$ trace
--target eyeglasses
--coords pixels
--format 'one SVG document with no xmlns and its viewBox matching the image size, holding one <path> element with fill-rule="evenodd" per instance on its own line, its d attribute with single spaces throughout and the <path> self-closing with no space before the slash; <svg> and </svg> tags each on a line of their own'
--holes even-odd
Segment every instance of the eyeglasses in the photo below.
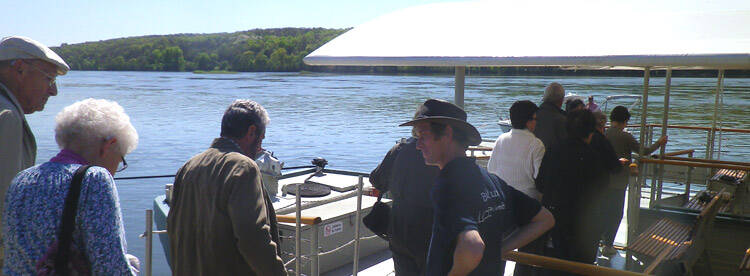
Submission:
<svg viewBox="0 0 750 276">
<path fill-rule="evenodd" d="M 54 87 L 56 83 L 56 76 L 52 75 L 49 74 L 44 71 L 30 62 L 25 62 L 28 64 L 34 69 L 39 72 L 46 76 L 48 80 L 50 89 L 51 88 Z"/>
<path fill-rule="evenodd" d="M 128 166 L 127 162 L 126 161 L 123 155 L 121 165 L 119 165 L 117 170 L 116 171 L 116 172 L 120 172 L 125 170 Z"/>
</svg>

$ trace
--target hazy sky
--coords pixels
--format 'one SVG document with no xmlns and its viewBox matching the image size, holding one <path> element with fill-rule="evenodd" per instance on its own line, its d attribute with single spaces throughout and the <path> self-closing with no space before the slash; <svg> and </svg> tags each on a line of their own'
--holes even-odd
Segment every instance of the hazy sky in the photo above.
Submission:
<svg viewBox="0 0 750 276">
<path fill-rule="evenodd" d="M 353 27 L 384 14 L 400 9 L 427 3 L 461 1 L 431 0 L 118 0 L 0 0 L 3 14 L 0 18 L 0 37 L 11 35 L 28 36 L 49 46 L 57 46 L 63 43 L 76 43 L 134 36 L 166 34 L 232 32 L 260 28 L 291 27 L 319 27 L 334 28 Z M 658 6 L 674 9 L 689 9 L 694 5 L 724 8 L 730 7 L 749 7 L 750 0 L 568 0 L 597 2 L 608 1 L 648 9 Z M 511 6 L 520 1 L 559 1 L 555 0 L 489 0 L 506 2 Z M 566 15 L 560 14 L 563 21 Z M 546 5 L 540 4 L 540 10 Z"/>
<path fill-rule="evenodd" d="M 403 8 L 421 4 L 448 1 L 432 0 L 242 0 L 123 0 L 118 1 L 106 0 L 26 0 L 0 0 L 3 14 L 0 18 L 0 37 L 11 35 L 21 35 L 30 37 L 49 46 L 57 46 L 63 43 L 75 43 L 125 37 L 158 34 L 230 32 L 260 28 L 291 27 L 320 27 L 333 28 L 352 27 L 389 12 Z"/>
</svg>

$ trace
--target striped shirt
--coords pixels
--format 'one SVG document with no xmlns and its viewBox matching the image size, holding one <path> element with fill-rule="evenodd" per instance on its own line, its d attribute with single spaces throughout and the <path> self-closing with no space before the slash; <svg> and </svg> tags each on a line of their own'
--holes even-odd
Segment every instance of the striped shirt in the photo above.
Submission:
<svg viewBox="0 0 750 276">
<path fill-rule="evenodd" d="M 535 188 L 535 179 L 538 173 L 541 162 L 545 152 L 545 147 L 541 140 L 537 138 L 534 134 L 527 129 L 514 129 L 509 132 L 501 134 L 496 141 L 487 168 L 489 172 L 497 175 L 508 184 L 516 189 L 537 200 L 541 200 L 541 193 Z"/>
</svg>

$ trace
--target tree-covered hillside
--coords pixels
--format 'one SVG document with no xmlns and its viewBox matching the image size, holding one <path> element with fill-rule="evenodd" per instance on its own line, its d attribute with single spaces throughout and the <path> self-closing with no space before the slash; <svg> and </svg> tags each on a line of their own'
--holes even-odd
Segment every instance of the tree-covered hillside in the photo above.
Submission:
<svg viewBox="0 0 750 276">
<path fill-rule="evenodd" d="M 344 29 L 302 28 L 284 28 L 280 29 L 260 29 L 231 33 L 199 34 L 186 34 L 134 37 L 68 45 L 63 43 L 60 47 L 51 48 L 56 52 L 75 70 L 97 70 L 168 71 L 220 70 L 243 71 L 298 71 L 308 68 L 302 63 L 302 58 L 317 48 L 344 32 Z"/>
<path fill-rule="evenodd" d="M 302 59 L 312 51 L 348 30 L 346 29 L 303 28 L 280 28 L 278 29 L 257 29 L 232 33 L 156 35 L 113 39 L 103 41 L 64 45 L 51 48 L 66 60 L 73 70 L 149 71 L 206 71 L 217 70 L 250 72 L 255 71 L 293 72 L 302 70 L 351 73 L 382 74 L 453 74 L 453 67 L 344 66 L 308 66 L 303 64 Z M 644 73 L 640 70 L 566 70 L 554 67 L 471 67 L 467 69 L 467 75 L 511 75 L 530 76 L 539 75 L 622 76 L 640 77 Z M 716 70 L 688 70 L 674 72 L 674 77 L 716 77 Z M 750 77 L 750 70 L 727 70 L 726 77 Z M 664 76 L 664 71 L 651 71 L 652 76 Z"/>
</svg>

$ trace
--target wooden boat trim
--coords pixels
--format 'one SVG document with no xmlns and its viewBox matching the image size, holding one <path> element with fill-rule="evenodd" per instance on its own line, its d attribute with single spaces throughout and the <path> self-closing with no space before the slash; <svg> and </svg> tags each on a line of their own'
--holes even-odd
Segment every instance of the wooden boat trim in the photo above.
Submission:
<svg viewBox="0 0 750 276">
<path fill-rule="evenodd" d="M 743 170 L 747 171 L 750 170 L 750 166 L 737 165 L 702 162 L 688 161 L 668 160 L 664 160 L 645 158 L 641 158 L 638 162 L 645 163 L 661 164 L 694 167 L 715 168 L 722 169 L 739 170 Z"/>
<path fill-rule="evenodd" d="M 683 157 L 673 156 L 668 156 L 664 158 L 670 160 L 686 161 L 697 162 L 705 163 L 724 164 L 731 165 L 746 166 L 750 167 L 750 162 L 727 161 L 723 160 L 718 160 L 708 159 Z"/>
<path fill-rule="evenodd" d="M 664 153 L 664 157 L 668 158 L 671 157 L 688 154 L 688 155 L 692 155 L 695 151 L 694 149 L 689 149 L 685 150 L 679 150 L 677 151 Z M 661 155 L 656 154 L 651 156 L 654 158 L 661 158 Z"/>
<path fill-rule="evenodd" d="M 713 129 L 710 127 L 688 126 L 680 125 L 667 125 L 667 128 L 674 129 L 678 129 L 701 130 L 710 131 Z M 744 133 L 750 133 L 750 129 L 723 128 L 718 128 L 718 127 L 713 130 L 718 131 L 727 132 Z M 649 127 L 661 127 L 664 125 L 660 124 L 647 124 L 644 126 Z M 640 125 L 627 125 L 627 127 L 640 127 Z"/>
<path fill-rule="evenodd" d="M 565 260 L 521 252 L 511 251 L 503 254 L 503 259 L 508 261 L 547 268 L 584 275 L 599 275 L 622 276 L 640 276 L 645 274 L 621 270 L 600 266 Z"/>
<path fill-rule="evenodd" d="M 300 219 L 301 223 L 305 225 L 316 225 L 321 223 L 322 219 L 319 217 L 309 217 L 302 216 Z M 278 222 L 289 223 L 296 223 L 296 217 L 293 215 L 277 215 L 276 217 Z"/>
</svg>

